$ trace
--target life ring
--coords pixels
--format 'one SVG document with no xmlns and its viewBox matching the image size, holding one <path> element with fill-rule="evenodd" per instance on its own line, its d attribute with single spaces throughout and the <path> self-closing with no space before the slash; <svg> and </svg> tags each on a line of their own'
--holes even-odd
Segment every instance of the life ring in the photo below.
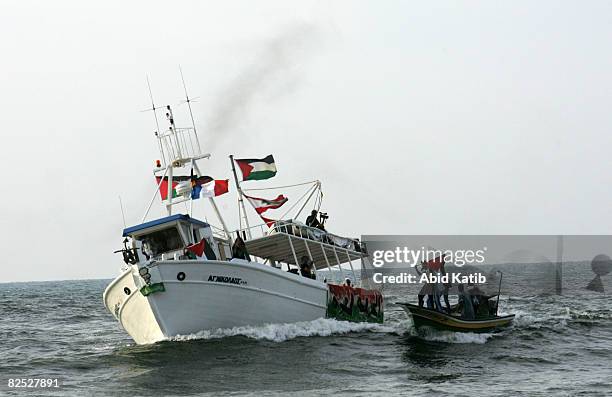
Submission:
<svg viewBox="0 0 612 397">
<path fill-rule="evenodd" d="M 185 274 L 184 272 L 179 272 L 177 275 L 177 280 L 181 281 L 185 280 L 186 275 Z"/>
</svg>

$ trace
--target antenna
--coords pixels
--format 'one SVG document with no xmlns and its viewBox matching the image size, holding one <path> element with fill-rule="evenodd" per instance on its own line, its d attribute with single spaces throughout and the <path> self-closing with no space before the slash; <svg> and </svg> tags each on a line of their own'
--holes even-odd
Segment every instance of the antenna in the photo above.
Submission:
<svg viewBox="0 0 612 397">
<path fill-rule="evenodd" d="M 184 78 L 181 66 L 179 64 L 179 69 L 184 90 L 186 99 L 186 103 L 188 104 L 189 111 L 191 119 L 195 137 L 198 149 L 198 153 L 201 153 L 201 149 L 199 139 L 197 133 L 191 106 L 191 101 L 188 95 Z"/>
<path fill-rule="evenodd" d="M 121 210 L 123 222 L 124 228 L 128 227 L 126 225 L 125 215 L 122 200 L 120 195 L 118 196 Z"/>
<path fill-rule="evenodd" d="M 155 121 L 157 130 L 156 130 L 155 134 L 158 139 L 160 153 L 165 167 L 166 164 L 166 160 L 162 146 L 160 135 L 159 137 L 160 131 L 159 124 L 157 116 L 156 111 L 158 108 L 155 107 L 153 97 L 152 91 L 149 79 L 147 74 L 146 78 L 151 102 L 151 109 L 146 109 L 148 110 L 152 110 L 154 114 Z"/>
</svg>

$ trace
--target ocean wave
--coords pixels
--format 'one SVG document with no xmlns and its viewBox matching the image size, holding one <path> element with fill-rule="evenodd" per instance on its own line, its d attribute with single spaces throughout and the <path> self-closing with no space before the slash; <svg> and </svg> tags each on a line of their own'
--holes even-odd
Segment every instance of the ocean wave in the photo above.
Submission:
<svg viewBox="0 0 612 397">
<path fill-rule="evenodd" d="M 287 324 L 269 324 L 258 326 L 243 326 L 224 329 L 204 330 L 193 334 L 185 335 L 178 335 L 169 339 L 172 341 L 184 341 L 204 339 L 217 339 L 235 336 L 243 336 L 258 340 L 264 340 L 276 342 L 282 342 L 300 337 L 323 336 L 339 335 L 356 332 L 397 333 L 401 332 L 401 326 L 384 325 L 376 323 L 356 323 L 322 318 L 317 320 Z"/>
<path fill-rule="evenodd" d="M 409 335 L 421 338 L 428 341 L 435 342 L 439 342 L 455 344 L 483 344 L 496 335 L 492 333 L 468 333 L 462 332 L 442 331 L 427 327 L 425 327 L 418 330 L 412 327 L 409 332 Z"/>
<path fill-rule="evenodd" d="M 552 313 L 539 313 L 517 309 L 513 309 L 509 310 L 515 315 L 512 325 L 516 328 L 523 328 L 538 329 L 542 328 L 555 329 L 566 328 L 569 319 L 571 322 L 571 317 L 568 311 Z"/>
</svg>

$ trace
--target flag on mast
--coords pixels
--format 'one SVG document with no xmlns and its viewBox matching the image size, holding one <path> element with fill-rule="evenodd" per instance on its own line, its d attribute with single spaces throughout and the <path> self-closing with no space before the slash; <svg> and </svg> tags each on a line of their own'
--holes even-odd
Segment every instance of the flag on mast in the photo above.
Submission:
<svg viewBox="0 0 612 397">
<path fill-rule="evenodd" d="M 272 227 L 276 221 L 276 220 L 268 218 L 265 217 L 260 214 L 261 219 L 265 222 L 268 227 Z"/>
<path fill-rule="evenodd" d="M 229 180 L 216 180 L 209 176 L 203 176 L 196 178 L 189 176 L 173 176 L 172 181 L 172 198 L 183 196 L 189 192 L 192 199 L 198 199 L 204 197 L 215 197 L 223 194 L 229 192 Z M 168 200 L 168 176 L 163 178 L 156 175 L 156 179 L 159 186 L 160 195 L 162 200 Z"/>
<path fill-rule="evenodd" d="M 282 194 L 272 200 L 244 195 L 254 208 L 259 215 L 266 211 L 270 209 L 276 209 L 280 207 L 285 204 L 289 200 Z"/>
<path fill-rule="evenodd" d="M 229 179 L 221 180 L 214 180 L 211 178 L 206 176 L 195 179 L 192 183 L 193 189 L 192 187 L 191 198 L 195 199 L 207 197 L 209 198 L 219 196 L 228 192 L 229 190 Z"/>
<path fill-rule="evenodd" d="M 182 195 L 177 191 L 177 187 L 185 182 L 188 182 L 192 179 L 188 176 L 173 176 L 172 181 L 172 198 L 180 197 L 178 196 Z M 159 190 L 160 194 L 162 200 L 168 200 L 168 177 L 163 177 L 163 181 L 161 176 L 156 176 L 156 181 L 159 186 Z"/>
<path fill-rule="evenodd" d="M 235 160 L 241 171 L 243 176 L 242 181 L 252 180 L 263 180 L 268 179 L 276 175 L 277 171 L 274 159 L 272 155 L 269 155 L 262 159 L 237 159 Z"/>
</svg>

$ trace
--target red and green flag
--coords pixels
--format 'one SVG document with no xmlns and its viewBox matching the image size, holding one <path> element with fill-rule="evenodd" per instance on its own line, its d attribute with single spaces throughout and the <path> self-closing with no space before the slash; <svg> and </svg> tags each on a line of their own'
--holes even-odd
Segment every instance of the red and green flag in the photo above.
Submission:
<svg viewBox="0 0 612 397">
<path fill-rule="evenodd" d="M 276 175 L 277 171 L 274 159 L 272 155 L 269 155 L 262 159 L 237 159 L 235 160 L 241 171 L 243 176 L 242 181 L 252 180 L 263 180 L 268 179 Z"/>
<path fill-rule="evenodd" d="M 183 186 L 190 186 L 191 182 L 191 176 L 174 176 L 172 179 L 172 198 L 175 198 L 181 196 L 179 192 Z M 168 200 L 168 177 L 163 177 L 163 181 L 161 176 L 156 176 L 156 181 L 159 186 L 159 190 L 160 194 L 162 200 Z"/>
</svg>

